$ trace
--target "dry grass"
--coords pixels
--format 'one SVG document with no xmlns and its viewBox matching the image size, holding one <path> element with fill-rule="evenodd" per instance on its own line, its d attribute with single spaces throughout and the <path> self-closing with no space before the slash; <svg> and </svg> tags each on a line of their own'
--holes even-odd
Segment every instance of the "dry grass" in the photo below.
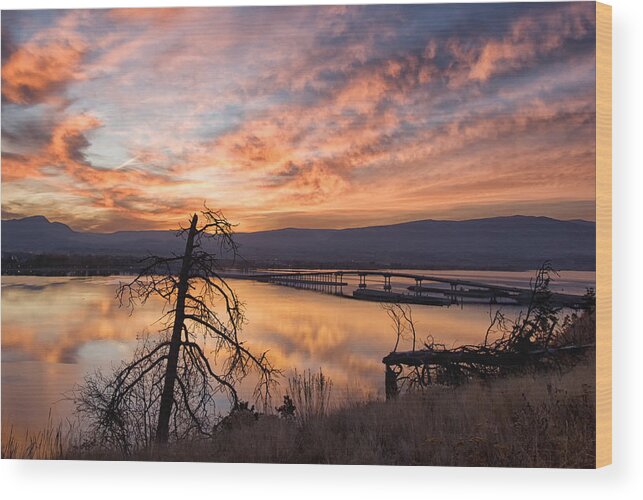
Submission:
<svg viewBox="0 0 643 500">
<path fill-rule="evenodd" d="M 10 459 L 14 458 L 27 459 L 62 459 L 66 458 L 66 451 L 70 446 L 71 441 L 69 432 L 64 432 L 62 424 L 54 424 L 49 413 L 48 422 L 44 429 L 34 432 L 27 430 L 22 433 L 16 432 L 14 428 L 3 429 L 2 434 L 2 450 L 1 455 L 3 459 Z"/>
<path fill-rule="evenodd" d="M 288 379 L 288 394 L 291 397 L 296 408 L 296 416 L 302 424 L 318 418 L 326 416 L 331 408 L 330 399 L 331 399 L 332 383 L 329 378 L 324 375 L 321 369 L 316 374 L 309 370 L 302 373 L 295 371 L 294 375 Z"/>
<path fill-rule="evenodd" d="M 263 415 L 258 418 L 240 418 L 236 425 L 227 426 L 211 440 L 176 444 L 164 449 L 152 450 L 127 458 L 137 460 L 287 463 L 425 465 L 588 468 L 595 465 L 595 420 L 594 363 L 589 357 L 566 373 L 536 373 L 479 383 L 472 383 L 456 388 L 433 387 L 422 395 L 408 395 L 392 402 L 374 401 L 353 404 L 316 414 L 309 414 L 303 419 L 283 419 L 273 415 Z M 124 459 L 116 454 L 94 451 L 88 452 L 66 452 L 65 458 L 102 459 Z"/>
</svg>

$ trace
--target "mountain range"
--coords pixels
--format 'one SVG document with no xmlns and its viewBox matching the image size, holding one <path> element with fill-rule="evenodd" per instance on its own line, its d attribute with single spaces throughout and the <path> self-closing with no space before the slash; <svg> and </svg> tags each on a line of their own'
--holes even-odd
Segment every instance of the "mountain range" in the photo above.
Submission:
<svg viewBox="0 0 643 500">
<path fill-rule="evenodd" d="M 263 265 L 327 266 L 346 267 L 375 266 L 471 269 L 535 269 L 548 259 L 558 269 L 595 270 L 595 223 L 582 220 L 559 220 L 546 217 L 512 216 L 457 221 L 425 220 L 388 225 L 343 229 L 304 229 L 292 228 L 236 234 L 235 238 L 245 259 Z M 75 231 L 63 223 L 49 221 L 44 215 L 2 221 L 2 256 L 13 254 L 123 255 L 138 256 L 148 254 L 167 255 L 180 252 L 185 243 L 174 231 L 158 230 L 100 233 Z"/>
</svg>

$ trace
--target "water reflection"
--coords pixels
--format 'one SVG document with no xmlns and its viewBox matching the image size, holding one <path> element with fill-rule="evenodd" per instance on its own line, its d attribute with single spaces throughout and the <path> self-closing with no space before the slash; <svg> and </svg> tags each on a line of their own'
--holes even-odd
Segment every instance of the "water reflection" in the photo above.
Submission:
<svg viewBox="0 0 643 500">
<path fill-rule="evenodd" d="M 60 402 L 61 394 L 68 391 L 88 373 L 96 369 L 106 368 L 130 357 L 139 335 L 146 331 L 156 332 L 163 303 L 154 299 L 131 312 L 120 307 L 115 297 L 116 286 L 123 278 L 78 278 L 2 277 L 2 424 L 33 427 L 43 426 L 50 408 L 55 416 L 64 417 L 70 413 L 68 402 Z M 377 303 L 359 301 L 250 281 L 232 280 L 231 284 L 245 304 L 247 322 L 242 333 L 252 349 L 269 351 L 274 364 L 288 373 L 292 369 L 323 369 L 337 387 L 353 387 L 381 394 L 383 368 L 381 360 L 394 346 L 395 334 L 386 314 Z M 489 323 L 490 307 L 482 305 L 448 308 L 417 306 L 413 309 L 417 330 L 424 337 L 430 334 L 446 345 L 480 342 Z M 575 273 L 560 278 L 568 289 L 579 291 L 593 284 L 594 273 Z M 503 279 L 524 284 L 532 274 L 504 273 Z M 504 306 L 506 312 L 516 315 L 517 309 Z M 480 278 L 489 279 L 490 275 L 484 273 Z"/>
</svg>

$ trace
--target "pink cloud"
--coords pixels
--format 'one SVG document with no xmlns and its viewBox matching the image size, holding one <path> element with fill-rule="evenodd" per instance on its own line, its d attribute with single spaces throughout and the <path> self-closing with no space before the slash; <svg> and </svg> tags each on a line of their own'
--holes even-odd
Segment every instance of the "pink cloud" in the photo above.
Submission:
<svg viewBox="0 0 643 500">
<path fill-rule="evenodd" d="M 87 48 L 83 43 L 77 40 L 52 41 L 47 44 L 31 43 L 25 44 L 12 54 L 2 68 L 2 92 L 6 99 L 12 102 L 20 104 L 32 104 L 40 102 L 55 102 L 60 100 L 60 92 L 68 83 L 83 78 L 80 65 Z"/>
<path fill-rule="evenodd" d="M 472 80 L 485 81 L 495 74 L 507 72 L 530 64 L 539 56 L 548 54 L 562 47 L 566 41 L 584 38 L 593 27 L 595 21 L 587 9 L 580 5 L 569 4 L 563 8 L 537 18 L 526 16 L 514 22 L 510 34 L 499 40 L 489 40 L 483 45 L 481 50 L 475 49 L 478 55 L 471 64 L 468 77 Z M 471 62 L 470 57 L 464 57 L 465 61 Z"/>
</svg>

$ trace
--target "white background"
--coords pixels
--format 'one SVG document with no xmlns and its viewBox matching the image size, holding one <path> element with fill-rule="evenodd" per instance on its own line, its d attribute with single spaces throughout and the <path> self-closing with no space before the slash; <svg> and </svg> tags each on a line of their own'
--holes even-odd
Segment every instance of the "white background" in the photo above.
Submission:
<svg viewBox="0 0 643 500">
<path fill-rule="evenodd" d="M 642 114 L 643 4 L 640 0 L 610 0 L 613 7 L 613 104 L 613 166 L 614 176 L 613 199 L 613 262 L 614 400 L 613 465 L 596 471 L 404 467 L 211 464 L 1 461 L 0 466 L 0 495 L 4 498 L 80 498 L 101 499 L 140 498 L 189 499 L 194 497 L 273 498 L 288 500 L 295 498 L 412 498 L 466 498 L 478 500 L 489 498 L 537 499 L 558 498 L 643 498 L 642 426 L 643 388 L 640 384 L 643 367 L 643 317 L 638 288 L 643 282 L 641 267 L 642 198 L 640 149 L 643 144 Z M 344 3 L 335 1 L 265 1 L 167 0 L 33 1 L 0 0 L 1 9 L 72 7 L 134 7 L 261 4 Z M 354 1 L 348 3 L 395 3 Z"/>
</svg>

